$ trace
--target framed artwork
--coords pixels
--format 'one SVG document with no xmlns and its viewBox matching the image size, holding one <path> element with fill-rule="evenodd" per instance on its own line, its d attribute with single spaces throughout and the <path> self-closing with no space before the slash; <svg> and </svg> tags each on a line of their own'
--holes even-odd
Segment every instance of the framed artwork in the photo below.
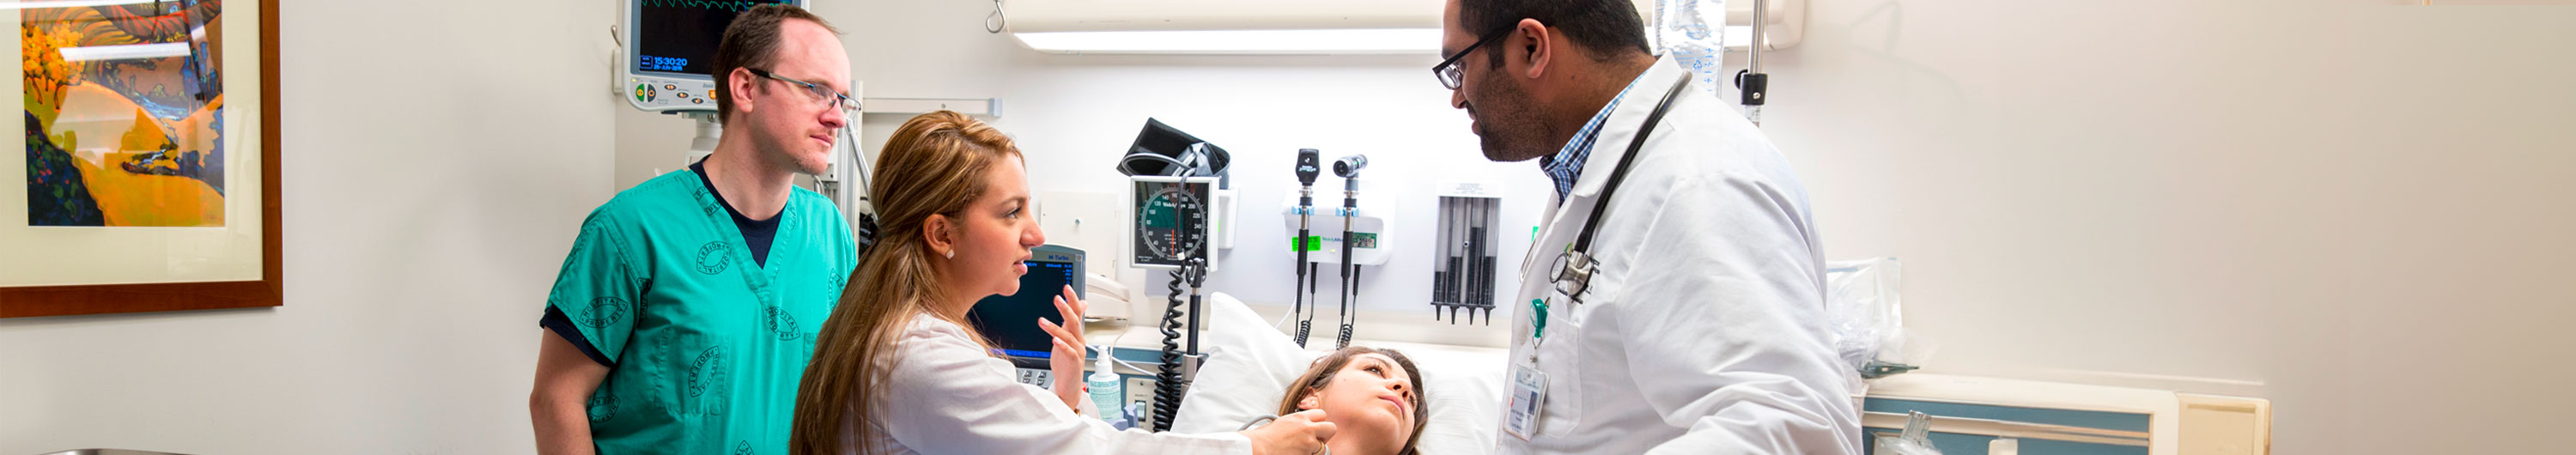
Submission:
<svg viewBox="0 0 2576 455">
<path fill-rule="evenodd" d="M 19 70 L 23 144 L 18 153 L 0 152 L 0 317 L 18 317 L 274 306 L 282 305 L 276 0 L 29 0 L 0 4 L 0 18 L 18 23 Z"/>
</svg>

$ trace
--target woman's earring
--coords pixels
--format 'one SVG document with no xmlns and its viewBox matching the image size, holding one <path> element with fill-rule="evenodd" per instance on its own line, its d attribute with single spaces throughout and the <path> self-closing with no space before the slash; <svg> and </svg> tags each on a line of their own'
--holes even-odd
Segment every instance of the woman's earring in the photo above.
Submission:
<svg viewBox="0 0 2576 455">
<path fill-rule="evenodd" d="M 945 252 L 945 257 L 949 259 L 953 259 L 955 251 L 952 249 Z"/>
</svg>

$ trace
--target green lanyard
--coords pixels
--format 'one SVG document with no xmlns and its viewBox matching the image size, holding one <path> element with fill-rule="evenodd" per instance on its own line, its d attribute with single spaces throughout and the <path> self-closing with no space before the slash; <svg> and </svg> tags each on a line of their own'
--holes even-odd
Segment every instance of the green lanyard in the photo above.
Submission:
<svg viewBox="0 0 2576 455">
<path fill-rule="evenodd" d="M 1527 359 L 1530 365 L 1535 366 L 1539 349 L 1544 343 L 1544 330 L 1547 323 L 1549 303 L 1545 300 L 1535 298 L 1530 301 L 1532 326 L 1531 337 L 1533 341 Z"/>
<path fill-rule="evenodd" d="M 1531 337 L 1535 340 L 1543 340 L 1544 329 L 1547 323 L 1549 305 L 1542 299 L 1533 298 L 1530 302 L 1532 310 L 1532 318 L 1533 326 Z"/>
</svg>

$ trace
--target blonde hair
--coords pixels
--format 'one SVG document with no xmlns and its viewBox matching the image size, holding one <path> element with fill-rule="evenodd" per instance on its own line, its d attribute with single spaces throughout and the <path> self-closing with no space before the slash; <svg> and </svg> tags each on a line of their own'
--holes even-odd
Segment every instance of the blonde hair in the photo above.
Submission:
<svg viewBox="0 0 2576 455">
<path fill-rule="evenodd" d="M 820 330 L 814 354 L 799 386 L 789 447 L 793 455 L 873 454 L 882 430 L 870 420 L 881 414 L 885 384 L 896 362 L 894 346 L 913 319 L 926 313 L 971 328 L 955 315 L 942 315 L 931 307 L 948 299 L 930 262 L 931 252 L 924 235 L 925 224 L 932 215 L 958 213 L 986 192 L 985 175 L 992 167 L 1022 156 L 1011 139 L 992 127 L 958 112 L 942 110 L 915 116 L 889 137 L 876 162 L 869 190 L 880 224 L 875 243 L 859 262 L 835 308 Z M 843 439 L 843 429 L 855 429 L 854 438 Z"/>
<path fill-rule="evenodd" d="M 1343 367 L 1361 354 L 1381 354 L 1391 359 L 1407 374 L 1413 394 L 1410 405 L 1413 424 L 1399 451 L 1398 455 L 1416 455 L 1421 432 L 1427 424 L 1428 410 L 1424 405 L 1427 400 L 1427 392 L 1421 388 L 1424 380 L 1419 370 L 1406 356 L 1395 350 L 1355 346 L 1347 346 L 1318 359 L 1291 385 L 1278 407 L 1277 415 L 1286 415 L 1304 410 L 1299 405 L 1303 397 L 1318 392 L 1330 383 Z"/>
</svg>

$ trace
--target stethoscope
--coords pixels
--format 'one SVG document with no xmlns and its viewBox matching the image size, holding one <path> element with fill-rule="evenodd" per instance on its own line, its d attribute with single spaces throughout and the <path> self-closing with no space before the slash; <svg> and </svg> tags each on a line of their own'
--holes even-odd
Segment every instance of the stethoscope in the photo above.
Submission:
<svg viewBox="0 0 2576 455">
<path fill-rule="evenodd" d="M 1598 270 L 1598 262 L 1590 251 L 1601 219 L 1609 206 L 1610 197 L 1618 189 L 1636 160 L 1636 154 L 1691 79 L 1686 72 L 1668 90 L 1630 143 L 1599 196 L 1595 198 L 1593 207 L 1574 243 L 1556 258 L 1555 270 L 1552 279 L 1555 289 L 1576 304 L 1582 303 L 1583 295 Z"/>
</svg>

